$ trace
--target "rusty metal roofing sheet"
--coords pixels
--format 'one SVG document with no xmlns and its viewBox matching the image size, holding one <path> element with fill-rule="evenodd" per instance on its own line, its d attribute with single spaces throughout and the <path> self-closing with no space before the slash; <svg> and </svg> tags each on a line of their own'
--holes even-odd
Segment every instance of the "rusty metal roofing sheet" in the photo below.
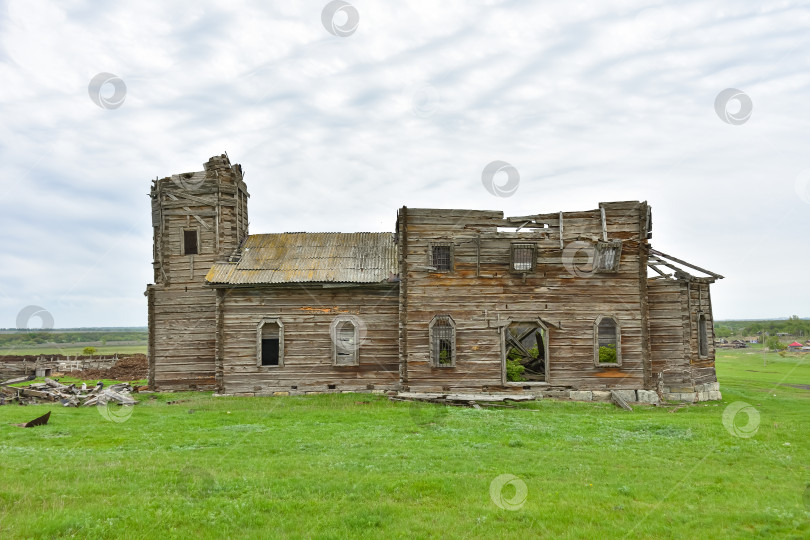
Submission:
<svg viewBox="0 0 810 540">
<path fill-rule="evenodd" d="M 317 282 L 354 283 L 377 283 L 385 281 L 397 273 L 397 255 L 392 233 L 284 233 L 250 235 L 244 245 L 238 262 L 222 262 L 214 264 L 206 277 L 208 283 L 237 285 Z"/>
</svg>

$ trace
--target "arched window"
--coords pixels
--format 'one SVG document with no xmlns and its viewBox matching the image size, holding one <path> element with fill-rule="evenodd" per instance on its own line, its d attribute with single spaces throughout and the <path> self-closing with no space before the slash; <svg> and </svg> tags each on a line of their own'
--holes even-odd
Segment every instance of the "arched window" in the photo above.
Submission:
<svg viewBox="0 0 810 540">
<path fill-rule="evenodd" d="M 266 367 L 273 366 L 283 366 L 284 346 L 283 323 L 278 319 L 264 319 L 259 324 L 257 330 L 257 365 Z"/>
<path fill-rule="evenodd" d="M 596 366 L 617 366 L 621 365 L 621 342 L 620 327 L 616 317 L 604 315 L 600 315 L 596 320 L 594 324 L 594 361 Z"/>
<path fill-rule="evenodd" d="M 456 351 L 455 324 L 452 318 L 448 315 L 440 315 L 433 318 L 430 324 L 429 329 L 430 352 L 431 362 L 434 367 L 454 367 L 456 360 Z"/>
<path fill-rule="evenodd" d="M 333 320 L 331 327 L 331 334 L 333 346 L 333 364 L 337 366 L 349 366 L 358 365 L 359 361 L 359 346 L 358 325 L 352 317 L 338 317 Z"/>
</svg>

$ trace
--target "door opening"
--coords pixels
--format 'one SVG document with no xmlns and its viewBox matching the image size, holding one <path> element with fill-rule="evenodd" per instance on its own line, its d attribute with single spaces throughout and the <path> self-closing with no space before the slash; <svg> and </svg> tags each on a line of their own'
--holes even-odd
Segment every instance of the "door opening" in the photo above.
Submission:
<svg viewBox="0 0 810 540">
<path fill-rule="evenodd" d="M 548 330 L 538 322 L 512 322 L 504 330 L 504 358 L 505 379 L 507 383 L 526 382 L 548 382 Z"/>
</svg>

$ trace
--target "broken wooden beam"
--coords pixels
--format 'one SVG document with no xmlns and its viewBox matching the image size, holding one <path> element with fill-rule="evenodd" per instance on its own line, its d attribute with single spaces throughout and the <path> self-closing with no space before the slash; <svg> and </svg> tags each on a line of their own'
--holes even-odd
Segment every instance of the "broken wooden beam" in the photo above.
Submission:
<svg viewBox="0 0 810 540">
<path fill-rule="evenodd" d="M 712 277 L 716 279 L 722 279 L 725 277 L 687 262 L 664 253 L 652 248 L 649 249 L 651 254 L 668 259 L 673 262 L 680 264 L 692 269 L 699 271 Z"/>
<path fill-rule="evenodd" d="M 28 376 L 25 376 L 13 378 L 2 382 L 0 386 L 5 386 L 18 383 L 30 381 L 36 378 L 33 374 Z"/>
<path fill-rule="evenodd" d="M 621 408 L 630 411 L 634 410 L 632 408 L 623 397 L 616 392 L 611 389 L 611 398 L 614 403 Z"/>
</svg>

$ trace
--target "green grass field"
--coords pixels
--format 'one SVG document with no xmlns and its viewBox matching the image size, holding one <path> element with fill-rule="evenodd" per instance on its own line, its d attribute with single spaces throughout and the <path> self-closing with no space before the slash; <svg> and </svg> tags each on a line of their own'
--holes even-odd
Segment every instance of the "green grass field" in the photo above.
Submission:
<svg viewBox="0 0 810 540">
<path fill-rule="evenodd" d="M 86 345 L 75 346 L 68 344 L 58 347 L 50 346 L 15 347 L 11 348 L 0 349 L 0 357 L 5 356 L 32 355 L 82 355 Z M 115 354 L 123 355 L 132 354 L 147 354 L 147 343 L 140 345 L 99 345 L 94 347 L 97 349 L 95 356 L 111 356 Z"/>
<path fill-rule="evenodd" d="M 382 396 L 352 394 L 267 398 L 213 398 L 203 393 L 140 395 L 141 404 L 129 409 L 66 409 L 50 406 L 0 407 L 0 538 L 212 538 L 216 537 L 521 538 L 807 538 L 810 534 L 810 415 L 810 391 L 786 386 L 782 383 L 810 385 L 810 356 L 785 358 L 749 350 L 719 351 L 717 365 L 724 401 L 684 407 L 639 407 L 628 413 L 608 404 L 543 401 L 512 409 L 472 409 L 390 402 Z M 723 411 L 737 400 L 749 404 L 760 422 L 754 427 L 745 411 L 724 425 Z M 49 425 L 24 430 L 9 424 L 34 418 L 52 409 Z M 493 481 L 504 473 L 518 477 L 500 491 Z"/>
</svg>

